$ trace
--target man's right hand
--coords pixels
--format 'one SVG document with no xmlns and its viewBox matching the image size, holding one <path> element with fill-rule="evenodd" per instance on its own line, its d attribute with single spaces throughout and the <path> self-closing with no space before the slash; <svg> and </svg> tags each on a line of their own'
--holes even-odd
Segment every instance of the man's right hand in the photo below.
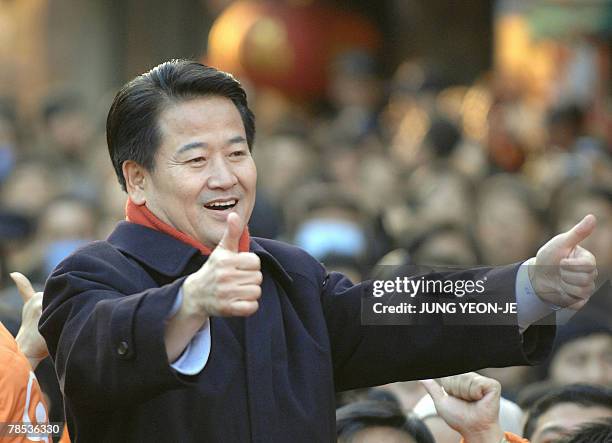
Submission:
<svg viewBox="0 0 612 443">
<path fill-rule="evenodd" d="M 205 319 L 211 316 L 249 316 L 256 312 L 259 306 L 258 301 L 261 295 L 262 276 L 260 259 L 256 254 L 248 252 L 239 252 L 239 241 L 244 229 L 244 224 L 236 213 L 230 213 L 227 218 L 227 225 L 223 236 L 205 264 L 196 272 L 188 277 L 183 284 L 183 292 L 184 296 L 182 308 L 189 315 L 201 316 Z"/>
<path fill-rule="evenodd" d="M 420 380 L 423 385 L 433 399 L 438 415 L 452 428 L 461 434 L 464 439 L 465 443 L 493 443 L 502 441 L 504 434 L 499 423 L 499 415 L 501 388 L 500 383 L 496 380 L 482 376 L 473 372 L 443 378 L 439 380 L 440 384 L 433 380 Z"/>
<path fill-rule="evenodd" d="M 261 295 L 262 276 L 259 257 L 253 253 L 239 252 L 239 240 L 245 227 L 236 213 L 229 213 L 227 220 L 227 225 L 223 237 L 206 262 L 200 269 L 186 278 L 182 286 L 183 300 L 177 313 L 168 320 L 165 330 L 165 345 L 169 363 L 174 362 L 182 353 L 196 333 L 208 322 L 210 316 L 249 316 L 256 312 L 259 306 L 258 301 Z"/>
</svg>

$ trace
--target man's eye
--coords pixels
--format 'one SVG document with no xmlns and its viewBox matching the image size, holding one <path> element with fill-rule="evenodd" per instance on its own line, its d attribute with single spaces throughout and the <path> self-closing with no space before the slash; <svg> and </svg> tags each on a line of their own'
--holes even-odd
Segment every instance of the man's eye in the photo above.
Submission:
<svg viewBox="0 0 612 443">
<path fill-rule="evenodd" d="M 188 163 L 200 163 L 205 161 L 206 159 L 203 157 L 198 157 L 188 160 Z"/>
<path fill-rule="evenodd" d="M 238 150 L 240 151 L 235 151 L 230 154 L 230 156 L 237 157 L 243 156 L 246 155 L 246 151 L 242 150 Z"/>
</svg>

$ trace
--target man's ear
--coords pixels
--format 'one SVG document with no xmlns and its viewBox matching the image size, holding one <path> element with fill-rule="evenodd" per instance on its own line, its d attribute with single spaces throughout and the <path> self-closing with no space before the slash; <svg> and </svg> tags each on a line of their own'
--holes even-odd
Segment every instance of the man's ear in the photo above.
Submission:
<svg viewBox="0 0 612 443">
<path fill-rule="evenodd" d="M 146 198 L 145 189 L 147 176 L 145 168 L 139 164 L 131 160 L 128 160 L 122 163 L 122 170 L 126 185 L 127 192 L 131 200 L 137 205 L 142 205 L 146 203 Z"/>
</svg>

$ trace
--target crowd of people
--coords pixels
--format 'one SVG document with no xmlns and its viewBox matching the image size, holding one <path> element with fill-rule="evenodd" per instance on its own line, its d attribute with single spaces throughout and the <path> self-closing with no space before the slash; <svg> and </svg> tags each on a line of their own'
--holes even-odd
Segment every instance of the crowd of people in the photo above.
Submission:
<svg viewBox="0 0 612 443">
<path fill-rule="evenodd" d="M 495 74 L 485 75 L 470 85 L 451 85 L 417 61 L 403 63 L 389 79 L 382 76 L 374 59 L 362 53 L 346 53 L 332 64 L 326 102 L 306 103 L 248 85 L 249 101 L 257 119 L 257 137 L 253 152 L 258 170 L 257 200 L 249 226 L 251 236 L 285 240 L 303 248 L 331 270 L 342 272 L 355 282 L 374 276 L 383 266 L 413 264 L 460 266 L 497 265 L 523 261 L 534 256 L 547 237 L 572 227 L 588 212 L 597 216 L 597 230 L 583 244 L 596 256 L 599 269 L 598 290 L 584 310 L 563 320 L 552 353 L 544 365 L 536 367 L 493 368 L 441 381 L 444 391 L 435 383 L 406 382 L 338 394 L 337 435 L 342 442 L 405 441 L 427 442 L 492 441 L 507 431 L 536 443 L 552 442 L 577 429 L 581 430 L 566 441 L 606 441 L 612 417 L 612 292 L 609 279 L 612 266 L 612 142 L 593 124 L 590 108 L 567 101 L 543 105 L 514 84 L 499 81 Z M 10 96 L 0 100 L 0 321 L 16 336 L 22 319 L 22 299 L 8 274 L 14 270 L 25 274 L 39 290 L 56 265 L 82 245 L 107 236 L 118 221 L 125 219 L 126 194 L 121 192 L 108 155 L 102 119 L 76 94 L 64 92 L 45 98 L 37 115 L 23 116 Z M 64 422 L 62 396 L 52 363 L 46 360 L 35 369 L 44 393 L 51 422 Z M 607 416 L 607 423 L 583 425 Z"/>
</svg>

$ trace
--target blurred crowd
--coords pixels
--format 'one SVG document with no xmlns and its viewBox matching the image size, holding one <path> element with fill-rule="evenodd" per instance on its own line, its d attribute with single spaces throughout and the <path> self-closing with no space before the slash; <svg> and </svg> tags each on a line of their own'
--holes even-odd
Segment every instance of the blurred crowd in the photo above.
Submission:
<svg viewBox="0 0 612 443">
<path fill-rule="evenodd" d="M 598 229 L 583 245 L 597 257 L 601 286 L 588 307 L 562 325 L 553 354 L 543 367 L 490 369 L 482 373 L 501 382 L 502 396 L 511 401 L 508 414 L 520 415 L 550 391 L 578 382 L 612 388 L 612 302 L 609 279 L 612 266 L 612 142 L 594 126 L 590 108 L 567 100 L 544 106 L 518 86 L 487 73 L 470 85 L 451 85 L 424 64 L 415 61 L 403 62 L 391 76 L 383 76 L 376 60 L 363 53 L 353 52 L 340 55 L 331 66 L 326 100 L 314 103 L 297 102 L 273 90 L 257 89 L 244 80 L 257 121 L 256 145 L 253 152 L 258 168 L 258 192 L 256 206 L 249 227 L 251 235 L 286 240 L 307 250 L 331 270 L 343 272 L 356 282 L 368 278 L 385 266 L 407 264 L 466 266 L 481 264 L 496 265 L 523 261 L 534 255 L 545 239 L 572 226 L 590 212 L 598 218 Z M 24 273 L 39 290 L 52 269 L 65 257 L 85 242 L 107 237 L 115 223 L 123 219 L 126 196 L 120 189 L 107 154 L 103 116 L 70 90 L 46 96 L 36 114 L 24 117 L 10 96 L 0 98 L 0 319 L 14 335 L 19 327 L 22 302 L 8 275 L 12 270 Z M 414 381 L 339 395 L 338 405 L 354 405 L 343 417 L 377 416 L 384 427 L 396 413 L 408 421 L 399 426 L 433 433 L 437 441 L 458 441 L 459 437 L 437 415 L 422 386 Z M 52 406 L 50 419 L 61 422 L 61 400 L 51 365 L 40 364 L 37 374 Z M 429 429 L 423 430 L 403 414 L 409 411 Z M 517 417 L 510 429 L 520 434 Z M 608 415 L 612 417 L 612 401 L 608 399 Z"/>
</svg>

